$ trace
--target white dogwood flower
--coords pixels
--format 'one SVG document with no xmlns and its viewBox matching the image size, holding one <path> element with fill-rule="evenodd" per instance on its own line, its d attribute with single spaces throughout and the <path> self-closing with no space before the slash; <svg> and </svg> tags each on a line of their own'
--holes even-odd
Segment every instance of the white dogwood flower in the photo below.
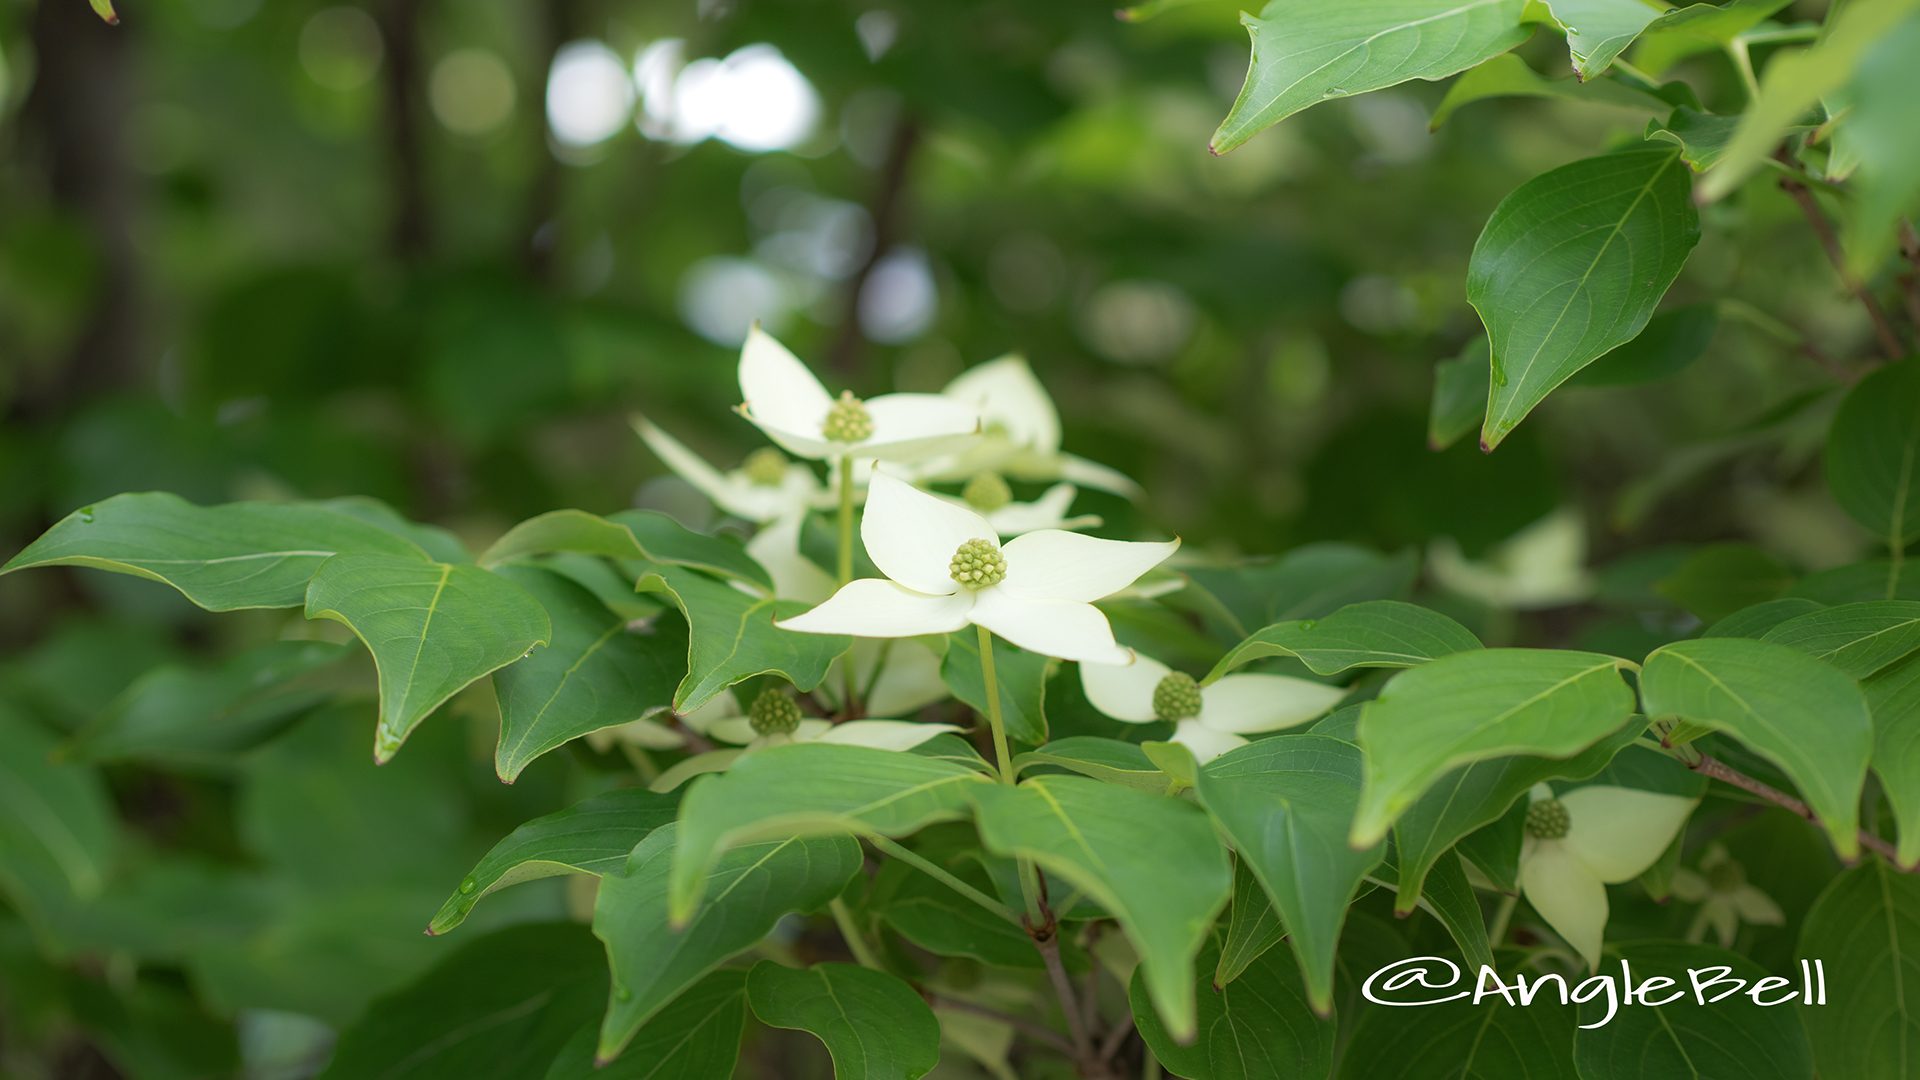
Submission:
<svg viewBox="0 0 1920 1080">
<path fill-rule="evenodd" d="M 808 742 L 861 746 L 875 749 L 908 751 L 944 732 L 959 732 L 957 725 L 881 719 L 870 719 L 835 723 L 822 719 L 805 717 L 787 690 L 771 687 L 763 691 L 750 709 L 743 711 L 732 691 L 725 691 L 685 719 L 689 726 L 716 742 L 732 744 L 732 748 L 709 751 L 679 762 L 656 778 L 650 786 L 655 791 L 670 791 L 701 773 L 724 771 L 741 756 L 769 746 Z"/>
<path fill-rule="evenodd" d="M 1493 607 L 1526 610 L 1559 607 L 1585 600 L 1594 590 L 1594 580 L 1585 565 L 1587 550 L 1585 523 L 1577 512 L 1563 509 L 1532 523 L 1492 549 L 1480 560 L 1468 560 L 1453 539 L 1442 539 L 1433 545 L 1429 564 L 1435 580 L 1445 588 Z"/>
<path fill-rule="evenodd" d="M 979 441 L 961 451 L 926 463 L 914 476 L 927 482 L 961 481 L 984 472 L 998 472 L 1020 480 L 1037 481 L 1062 480 L 1132 498 L 1141 494 L 1137 483 L 1114 469 L 1062 451 L 1062 425 L 1055 405 L 1023 357 L 1008 355 L 970 368 L 947 384 L 942 395 L 978 409 L 985 426 Z"/>
<path fill-rule="evenodd" d="M 1172 554 L 1180 542 L 1146 543 L 1106 540 L 1058 530 L 1031 531 L 1000 546 L 990 523 L 972 510 L 921 491 L 888 473 L 874 472 L 861 525 L 861 537 L 870 558 L 886 577 L 853 580 L 816 608 L 775 624 L 789 630 L 886 638 L 950 633 L 973 623 L 1028 651 L 1069 660 L 1129 664 L 1132 653 L 1115 642 L 1109 620 L 1091 603 L 1124 588 Z"/>
<path fill-rule="evenodd" d="M 1685 934 L 1686 941 L 1703 942 L 1710 927 L 1723 948 L 1732 948 L 1740 924 L 1776 926 L 1784 924 L 1784 913 L 1770 897 L 1747 880 L 1744 869 L 1722 845 L 1714 844 L 1705 851 L 1697 870 L 1682 867 L 1675 870 L 1672 879 L 1672 894 L 1680 900 L 1701 905 Z"/>
<path fill-rule="evenodd" d="M 851 457 L 897 461 L 915 460 L 961 448 L 981 430 L 979 410 L 942 394 L 895 393 L 862 400 L 845 391 L 835 399 L 805 365 L 786 348 L 756 325 L 749 333 L 740 358 L 738 375 L 744 401 L 738 411 L 780 446 L 802 458 L 831 461 Z"/>
<path fill-rule="evenodd" d="M 1150 657 L 1140 654 L 1132 665 L 1081 664 L 1080 675 L 1088 701 L 1102 714 L 1127 723 L 1175 722 L 1173 741 L 1186 746 L 1201 765 L 1249 741 L 1242 736 L 1293 727 L 1324 716 L 1347 693 L 1344 689 L 1290 676 L 1256 673 L 1229 674 L 1206 686 Z"/>
<path fill-rule="evenodd" d="M 1096 515 L 1067 516 L 1078 490 L 1070 483 L 1055 484 L 1031 502 L 1015 502 L 1006 480 L 997 472 L 984 472 L 975 475 L 964 487 L 961 501 L 982 516 L 1000 536 L 1011 536 L 1042 529 L 1073 529 L 1098 526 L 1103 520 Z"/>
<path fill-rule="evenodd" d="M 637 415 L 631 419 L 636 432 L 661 461 L 724 512 L 757 524 L 831 505 L 834 497 L 809 467 L 787 458 L 779 450 L 766 446 L 750 454 L 740 467 L 726 471 L 719 470 L 645 417 Z"/>
<path fill-rule="evenodd" d="M 1693 798 L 1606 785 L 1587 786 L 1557 797 L 1544 785 L 1537 786 L 1531 796 L 1520 859 L 1520 887 L 1533 909 L 1582 956 L 1590 970 L 1598 965 L 1609 908 L 1605 885 L 1630 881 L 1645 871 L 1661 856 L 1684 825 L 1696 802 Z"/>
</svg>

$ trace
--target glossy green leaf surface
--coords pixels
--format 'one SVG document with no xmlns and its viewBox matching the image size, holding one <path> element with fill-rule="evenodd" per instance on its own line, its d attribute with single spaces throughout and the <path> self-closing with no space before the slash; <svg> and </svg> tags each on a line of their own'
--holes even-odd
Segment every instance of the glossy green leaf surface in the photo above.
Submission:
<svg viewBox="0 0 1920 1080">
<path fill-rule="evenodd" d="M 470 683 L 522 658 L 551 638 L 550 618 L 537 599 L 507 579 L 474 566 L 437 563 L 395 556 L 347 554 L 322 563 L 307 590 L 306 616 L 344 623 L 366 645 L 379 672 L 380 714 L 373 753 L 376 761 L 389 760 L 421 720 Z"/>
<path fill-rule="evenodd" d="M 772 578 L 734 541 L 693 532 L 662 512 L 627 509 L 604 517 L 579 510 L 557 510 L 526 520 L 507 532 L 481 555 L 482 565 L 492 565 L 536 555 L 569 552 L 689 567 L 759 585 L 764 591 L 772 588 Z"/>
<path fill-rule="evenodd" d="M 1225 655 L 1208 676 L 1209 681 L 1254 660 L 1272 656 L 1292 656 L 1319 675 L 1331 675 L 1354 668 L 1408 668 L 1438 657 L 1481 648 L 1480 640 L 1456 621 L 1440 613 L 1399 601 L 1381 600 L 1352 604 L 1318 620 L 1298 620 L 1275 624 L 1258 631 Z"/>
<path fill-rule="evenodd" d="M 1488 331 L 1491 344 L 1491 391 L 1480 443 L 1493 449 L 1549 394 L 1577 372 L 1641 332 L 1699 238 L 1699 217 L 1691 198 L 1688 172 L 1673 147 L 1642 146 L 1580 161 L 1541 174 L 1514 191 L 1494 211 L 1475 246 L 1468 270 L 1467 295 Z"/>
<path fill-rule="evenodd" d="M 933 1070 L 940 1058 L 940 1026 L 929 1006 L 908 984 L 891 975 L 850 964 L 826 963 L 798 970 L 765 960 L 748 972 L 747 998 L 758 1020 L 774 1027 L 806 1031 L 822 1040 L 832 1057 L 836 1080 L 914 1080 Z"/>
<path fill-rule="evenodd" d="M 1716 638 L 1674 643 L 1650 653 L 1641 676 L 1641 695 L 1649 717 L 1673 717 L 1730 734 L 1784 770 L 1820 819 L 1836 849 L 1846 858 L 1857 853 L 1858 802 L 1875 736 L 1867 705 L 1856 683 L 1839 669 L 1789 646 L 1745 639 Z"/>
<path fill-rule="evenodd" d="M 1200 957 L 1201 976 L 1193 993 L 1200 1004 L 1198 1038 L 1175 1038 L 1154 1010 L 1146 982 L 1139 974 L 1131 981 L 1129 997 L 1135 1022 L 1153 1055 L 1176 1075 L 1202 1080 L 1257 1080 L 1268 1077 L 1320 1077 L 1329 1075 L 1334 1059 L 1334 1024 L 1311 1011 L 1299 972 L 1280 949 L 1253 959 L 1234 981 L 1215 989 L 1204 974 L 1213 968 L 1217 949 L 1211 942 Z"/>
<path fill-rule="evenodd" d="M 719 579 L 681 566 L 654 566 L 638 580 L 639 591 L 664 595 L 682 613 L 690 627 L 686 674 L 673 694 L 673 710 L 683 714 L 693 711 L 733 684 L 759 674 L 780 674 L 801 691 L 813 690 L 824 679 L 834 659 L 849 649 L 850 637 L 789 632 L 774 627 L 774 619 L 795 615 L 807 609 L 807 604 L 752 596 Z"/>
</svg>

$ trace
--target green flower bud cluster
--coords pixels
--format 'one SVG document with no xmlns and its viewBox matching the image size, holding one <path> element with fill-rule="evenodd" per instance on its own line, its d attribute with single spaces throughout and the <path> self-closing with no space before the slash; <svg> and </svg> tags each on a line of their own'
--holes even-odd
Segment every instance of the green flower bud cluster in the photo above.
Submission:
<svg viewBox="0 0 1920 1080">
<path fill-rule="evenodd" d="M 950 563 L 950 575 L 955 582 L 970 589 L 980 589 L 1000 583 L 1006 576 L 1005 559 L 996 543 L 990 539 L 976 538 L 965 542 L 958 548 Z"/>
<path fill-rule="evenodd" d="M 1564 838 L 1569 832 L 1571 820 L 1569 812 L 1561 801 L 1548 799 L 1534 802 L 1528 807 L 1525 823 L 1525 829 L 1529 836 L 1545 840 Z"/>
<path fill-rule="evenodd" d="M 1194 678 L 1184 672 L 1172 672 L 1163 678 L 1155 687 L 1152 697 L 1153 710 L 1158 717 L 1167 721 L 1177 721 L 1198 717 L 1202 708 L 1202 698 L 1199 686 Z"/>
<path fill-rule="evenodd" d="M 798 729 L 802 716 L 799 706 L 784 689 L 770 687 L 762 691 L 749 710 L 749 724 L 756 733 L 763 736 L 790 735 Z"/>
<path fill-rule="evenodd" d="M 997 473 L 985 472 L 975 475 L 966 485 L 962 493 L 963 499 L 975 509 L 983 513 L 991 513 L 1004 507 L 1012 501 L 1012 493 L 1005 479 Z"/>
<path fill-rule="evenodd" d="M 752 484 L 765 487 L 779 487 L 784 480 L 789 463 L 784 454 L 772 447 L 762 447 L 749 454 L 742 464 L 741 470 Z"/>
<path fill-rule="evenodd" d="M 844 443 L 856 443 L 871 437 L 874 431 L 871 415 L 864 403 L 849 391 L 842 391 L 840 397 L 833 402 L 822 426 L 823 436 L 830 441 Z"/>
</svg>

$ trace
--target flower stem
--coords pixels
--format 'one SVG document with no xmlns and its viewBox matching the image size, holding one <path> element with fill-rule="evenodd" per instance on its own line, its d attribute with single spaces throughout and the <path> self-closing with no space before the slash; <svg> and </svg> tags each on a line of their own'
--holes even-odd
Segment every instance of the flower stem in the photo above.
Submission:
<svg viewBox="0 0 1920 1080">
<path fill-rule="evenodd" d="M 1491 947 L 1498 948 L 1507 933 L 1512 916 L 1517 905 L 1518 893 L 1507 893 L 1502 895 L 1496 911 L 1493 923 L 1489 930 L 1489 942 Z"/>
<path fill-rule="evenodd" d="M 851 581 L 853 576 L 853 464 L 851 454 L 840 458 L 838 466 L 839 500 L 839 532 L 837 576 L 839 583 L 843 585 Z"/>
<path fill-rule="evenodd" d="M 874 970 L 884 970 L 874 955 L 843 901 L 836 897 L 830 903 L 829 908 L 838 928 L 855 959 L 861 966 Z"/>
<path fill-rule="evenodd" d="M 992 633 L 984 626 L 976 626 L 983 678 L 983 689 L 988 705 L 987 712 L 999 776 L 1002 783 L 1011 786 L 1017 782 L 1002 713 L 995 666 Z M 1030 859 L 1018 858 L 1015 863 L 1030 935 L 1052 933 L 1052 920 L 1043 910 L 1039 897 L 1036 871 Z"/>
<path fill-rule="evenodd" d="M 876 850 L 908 864 L 946 885 L 962 896 L 1015 925 L 1019 925 L 1019 917 L 1011 910 L 933 862 L 890 839 L 878 835 L 867 838 Z"/>
</svg>

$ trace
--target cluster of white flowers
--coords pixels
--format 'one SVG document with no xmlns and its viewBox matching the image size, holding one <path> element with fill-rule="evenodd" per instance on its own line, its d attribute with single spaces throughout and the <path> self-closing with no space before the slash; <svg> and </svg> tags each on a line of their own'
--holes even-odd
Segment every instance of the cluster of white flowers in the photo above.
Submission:
<svg viewBox="0 0 1920 1080">
<path fill-rule="evenodd" d="M 1178 740 L 1204 761 L 1245 742 L 1245 735 L 1303 723 L 1325 713 L 1343 692 L 1319 683 L 1273 675 L 1232 674 L 1201 690 L 1192 678 L 1120 645 L 1096 602 L 1128 589 L 1177 550 L 1179 543 L 1105 540 L 1071 530 L 1100 525 L 1099 517 L 1070 515 L 1080 486 L 1134 498 L 1139 485 L 1110 468 L 1063 451 L 1059 412 L 1023 358 L 1007 356 L 970 368 L 936 394 L 887 394 L 868 399 L 832 392 L 785 346 L 755 327 L 740 353 L 741 414 L 774 442 L 731 471 L 714 467 L 647 418 L 635 418 L 636 430 L 662 461 L 724 511 L 760 526 L 747 549 L 772 575 L 777 597 L 815 606 L 776 625 L 791 631 L 851 635 L 859 641 L 840 663 L 861 674 L 868 714 L 905 715 L 949 696 L 940 678 L 938 654 L 920 639 L 976 625 L 1025 650 L 1078 663 L 1090 702 L 1110 717 L 1128 722 L 1173 721 Z M 950 727 L 894 721 L 804 722 L 791 732 L 755 733 L 730 694 L 721 696 L 721 714 L 686 717 L 686 727 L 716 741 L 754 746 L 816 737 L 906 750 Z M 884 576 L 840 581 L 800 551 L 806 516 L 843 502 L 864 502 L 858 534 L 869 558 Z M 668 786 L 707 768 L 724 767 L 738 751 L 721 751 L 677 768 L 661 781 Z M 1009 482 L 1050 484 L 1032 502 L 1015 501 Z M 830 679 L 820 688 L 832 704 L 845 679 Z M 1191 709 L 1177 691 L 1181 680 L 1194 691 Z M 935 485 L 959 486 L 959 497 L 928 490 Z M 667 729 L 655 725 L 641 735 L 657 742 Z M 824 482 L 808 461 L 832 465 Z"/>
</svg>

